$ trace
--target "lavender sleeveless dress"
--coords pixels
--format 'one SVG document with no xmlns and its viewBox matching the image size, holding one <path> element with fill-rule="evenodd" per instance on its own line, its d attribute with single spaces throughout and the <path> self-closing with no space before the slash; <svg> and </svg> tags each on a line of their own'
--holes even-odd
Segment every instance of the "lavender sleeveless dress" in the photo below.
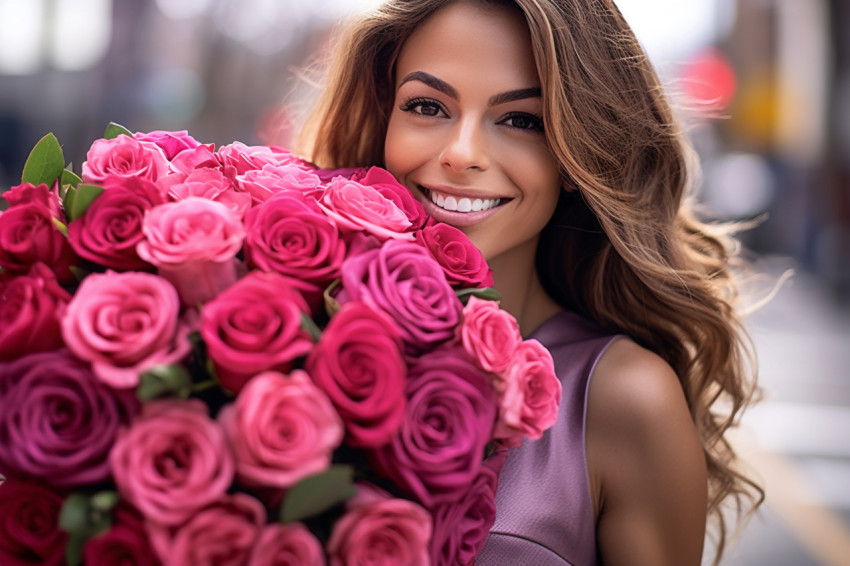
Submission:
<svg viewBox="0 0 850 566">
<path fill-rule="evenodd" d="M 475 562 L 476 566 L 589 566 L 598 564 L 594 518 L 588 478 L 585 445 L 586 400 L 590 376 L 600 356 L 617 336 L 607 333 L 572 312 L 561 312 L 549 319 L 529 337 L 541 342 L 553 355 L 556 371 L 563 386 L 562 399 L 556 424 L 537 441 L 528 441 L 510 451 L 500 475 L 496 498 L 497 516 L 484 548 Z"/>
</svg>

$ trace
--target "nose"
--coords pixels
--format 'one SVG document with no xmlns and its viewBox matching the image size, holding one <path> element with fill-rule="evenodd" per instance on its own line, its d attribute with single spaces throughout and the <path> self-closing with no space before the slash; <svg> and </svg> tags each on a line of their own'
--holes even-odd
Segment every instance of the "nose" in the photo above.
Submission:
<svg viewBox="0 0 850 566">
<path fill-rule="evenodd" d="M 450 134 L 440 155 L 440 162 L 442 166 L 457 172 L 461 172 L 473 170 L 486 170 L 489 164 L 486 135 L 482 126 L 474 117 L 463 120 L 458 120 L 450 130 Z"/>
</svg>

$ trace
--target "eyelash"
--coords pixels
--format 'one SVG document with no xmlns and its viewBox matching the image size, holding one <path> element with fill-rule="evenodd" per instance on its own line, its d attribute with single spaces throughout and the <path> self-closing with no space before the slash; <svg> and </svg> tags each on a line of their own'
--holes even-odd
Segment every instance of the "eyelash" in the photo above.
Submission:
<svg viewBox="0 0 850 566">
<path fill-rule="evenodd" d="M 442 105 L 437 101 L 429 98 L 419 97 L 407 99 L 400 107 L 400 110 L 404 112 L 412 112 L 418 115 L 428 118 L 437 118 L 439 112 L 448 115 L 448 113 Z M 530 127 L 524 127 L 508 125 L 509 127 L 525 131 L 529 131 L 544 132 L 544 126 L 542 118 L 534 114 L 519 112 L 510 112 L 497 123 L 501 124 L 505 124 L 506 122 L 518 119 L 528 120 Z M 421 112 L 424 107 L 436 109 L 435 114 L 431 115 Z M 420 111 L 416 111 L 417 107 Z"/>
</svg>

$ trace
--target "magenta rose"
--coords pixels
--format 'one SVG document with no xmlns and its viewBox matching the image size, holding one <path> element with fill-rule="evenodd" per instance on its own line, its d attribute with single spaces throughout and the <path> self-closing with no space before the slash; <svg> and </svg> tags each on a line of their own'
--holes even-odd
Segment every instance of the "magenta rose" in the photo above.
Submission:
<svg viewBox="0 0 850 566">
<path fill-rule="evenodd" d="M 347 168 L 327 169 L 315 169 L 314 172 L 320 179 L 322 183 L 326 183 L 337 177 L 343 177 L 349 179 L 356 178 L 360 178 L 365 175 L 366 169 L 362 167 L 345 167 Z"/>
<path fill-rule="evenodd" d="M 427 511 L 412 501 L 394 498 L 369 487 L 360 485 L 356 496 L 348 502 L 346 513 L 335 523 L 327 546 L 330 566 L 377 564 L 419 566 L 429 566 L 428 544 L 432 533 L 431 518 Z"/>
<path fill-rule="evenodd" d="M 545 430 L 553 425 L 557 418 L 562 389 L 561 384 L 554 370 L 554 363 L 550 352 L 537 341 L 532 339 L 520 343 L 514 351 L 514 360 L 504 373 L 500 374 L 500 405 L 499 420 L 494 433 L 494 437 L 506 440 L 508 445 L 518 445 L 523 435 L 531 439 L 540 438 Z"/>
<path fill-rule="evenodd" d="M 522 340 L 518 323 L 512 315 L 499 307 L 498 303 L 471 296 L 463 310 L 463 322 L 459 332 L 463 347 L 478 363 L 481 368 L 489 372 L 498 373 L 505 370 L 514 358 L 514 351 Z"/>
<path fill-rule="evenodd" d="M 404 185 L 400 184 L 390 172 L 380 167 L 372 167 L 364 172 L 354 173 L 351 178 L 364 185 L 372 187 L 385 197 L 392 201 L 398 208 L 404 212 L 415 230 L 422 229 L 429 217 L 424 207 L 411 193 Z"/>
<path fill-rule="evenodd" d="M 494 283 L 492 271 L 481 253 L 462 231 L 452 226 L 441 222 L 425 228 L 416 234 L 416 241 L 425 247 L 442 267 L 450 284 L 455 288 L 479 288 L 492 287 Z"/>
<path fill-rule="evenodd" d="M 178 525 L 192 516 L 201 508 L 218 500 L 231 485 L 234 475 L 234 461 L 223 431 L 208 415 L 207 408 L 201 401 L 193 399 L 188 401 L 168 400 L 145 403 L 141 416 L 136 419 L 130 428 L 119 435 L 110 454 L 110 465 L 119 492 L 150 522 L 170 526 Z"/>
<path fill-rule="evenodd" d="M 309 171 L 314 168 L 311 164 L 286 150 L 275 146 L 248 146 L 240 142 L 236 142 L 219 148 L 217 155 L 220 162 L 226 167 L 233 167 L 238 175 L 242 175 L 251 170 L 259 170 L 268 165 L 282 166 L 289 165 L 295 165 Z"/>
<path fill-rule="evenodd" d="M 65 213 L 62 207 L 62 202 L 59 196 L 59 184 L 57 180 L 51 188 L 43 183 L 37 186 L 30 183 L 25 183 L 12 187 L 1 195 L 8 203 L 11 208 L 22 204 L 35 203 L 42 205 L 48 209 L 53 217 L 62 222 L 65 222 Z"/>
<path fill-rule="evenodd" d="M 343 424 L 326 395 L 316 387 L 304 371 L 296 370 L 287 376 L 274 372 L 264 372 L 252 378 L 240 392 L 235 402 L 224 407 L 218 417 L 235 456 L 237 481 L 251 487 L 288 488 L 307 476 L 326 470 L 330 465 L 332 453 L 342 442 Z"/>
<path fill-rule="evenodd" d="M 404 413 L 405 401 L 404 385 L 407 372 L 398 330 L 392 320 L 384 314 L 360 302 L 345 304 L 331 319 L 317 345 L 309 353 L 305 367 L 316 384 L 328 395 L 345 423 L 346 443 L 356 447 L 376 447 L 387 443 L 399 427 Z"/>
<path fill-rule="evenodd" d="M 338 277 L 345 252 L 345 246 L 334 223 L 327 217 L 310 209 L 306 204 L 285 194 L 281 194 L 250 210 L 245 220 L 245 255 L 248 266 L 266 271 L 274 271 L 298 279 L 308 281 L 322 288 Z"/>
<path fill-rule="evenodd" d="M 261 532 L 260 536 L 251 554 L 248 566 L 325 566 L 325 560 L 322 546 L 318 539 L 301 523 L 278 524 L 267 524 Z"/>
<path fill-rule="evenodd" d="M 306 198 L 314 200 L 321 184 L 320 178 L 313 172 L 297 165 L 281 165 L 269 164 L 258 170 L 250 170 L 236 177 L 241 190 L 251 195 L 255 203 L 265 202 L 275 195 L 281 193 L 287 193 L 302 200 Z"/>
<path fill-rule="evenodd" d="M 0 485 L 0 562 L 5 566 L 60 566 L 65 564 L 65 548 L 69 534 L 59 528 L 59 516 L 63 501 L 57 494 L 33 482 L 23 482 L 10 479 Z"/>
<path fill-rule="evenodd" d="M 121 271 L 134 270 L 149 270 L 152 266 L 140 258 L 137 252 L 137 244 L 143 240 L 142 225 L 146 212 L 165 201 L 156 185 L 144 179 L 134 178 L 111 178 L 106 181 L 106 190 L 97 197 L 83 215 L 68 224 L 68 233 L 70 242 L 76 253 L 81 257 L 107 268 Z"/>
<path fill-rule="evenodd" d="M 457 502 L 438 504 L 432 510 L 434 531 L 431 546 L 432 566 L 472 566 L 485 543 L 496 516 L 495 494 L 498 482 L 498 473 L 508 451 L 493 456 L 483 463 L 478 474 Z"/>
<path fill-rule="evenodd" d="M 456 327 L 459 323 L 463 306 L 446 280 L 441 268 L 425 249 L 415 243 L 389 239 L 380 248 L 367 250 L 362 253 L 347 258 L 342 265 L 342 289 L 336 298 L 342 303 L 358 300 L 387 312 L 399 326 L 406 348 L 406 353 L 414 354 L 429 350 L 453 338 Z"/>
<path fill-rule="evenodd" d="M 69 284 L 77 281 L 69 268 L 76 263 L 77 259 L 67 239 L 54 223 L 54 218 L 49 208 L 40 202 L 30 202 L 17 205 L 0 214 L 0 268 L 14 274 L 28 273 L 32 265 L 40 262 L 50 267 L 61 284 Z"/>
<path fill-rule="evenodd" d="M 477 475 L 487 442 L 491 439 L 497 408 L 497 401 L 490 385 L 490 378 L 476 366 L 460 347 L 434 350 L 420 357 L 410 369 L 406 389 L 408 401 L 401 427 L 388 445 L 375 451 L 374 455 L 379 468 L 429 508 L 436 504 L 458 500 Z"/>
<path fill-rule="evenodd" d="M 33 266 L 28 274 L 15 276 L 0 273 L 0 360 L 9 360 L 31 353 L 54 350 L 63 346 L 60 321 L 71 298 L 70 294 L 59 285 L 52 271 L 43 264 L 38 263 Z"/>
<path fill-rule="evenodd" d="M 191 149 L 197 147 L 202 144 L 190 136 L 186 130 L 176 131 L 155 130 L 147 133 L 139 132 L 133 134 L 133 138 L 140 141 L 153 143 L 163 150 L 165 156 L 168 160 L 172 160 L 176 155 L 186 149 Z"/>
<path fill-rule="evenodd" d="M 193 306 L 211 299 L 237 280 L 237 265 L 236 254 L 240 251 L 244 237 L 244 229 L 238 216 L 224 204 L 203 198 L 190 197 L 177 202 L 168 203 L 155 207 L 147 213 L 143 225 L 144 240 L 138 244 L 137 250 L 141 258 L 157 267 L 158 272 L 175 286 L 184 305 Z"/>
<path fill-rule="evenodd" d="M 142 518 L 128 506 L 119 504 L 114 511 L 114 521 L 108 531 L 88 539 L 84 544 L 82 552 L 83 564 L 90 565 L 152 566 L 156 566 L 160 563 L 155 558 Z"/>
<path fill-rule="evenodd" d="M 189 354 L 191 347 L 188 337 L 189 330 L 179 319 L 180 306 L 175 289 L 165 279 L 149 273 L 135 272 L 118 273 L 110 271 L 102 274 L 91 274 L 84 279 L 68 306 L 66 314 L 62 321 L 62 334 L 67 347 L 80 358 L 91 362 L 94 373 L 104 382 L 116 388 L 129 388 L 138 385 L 140 374 L 155 365 L 177 363 Z"/>
<path fill-rule="evenodd" d="M 301 317 L 309 312 L 308 306 L 301 295 L 292 287 L 287 278 L 278 274 L 253 271 L 204 305 L 201 314 L 201 333 L 221 384 L 232 392 L 238 392 L 251 377 L 263 371 L 274 370 L 284 373 L 288 372 L 295 359 L 306 354 L 313 345 L 310 336 L 301 326 Z"/>
<path fill-rule="evenodd" d="M 186 522 L 175 529 L 165 529 L 159 526 L 152 527 L 152 537 L 155 550 L 164 566 L 240 566 L 247 564 L 259 538 L 266 516 L 263 506 L 257 499 L 243 493 L 235 493 L 231 495 L 225 495 L 194 513 Z"/>
<path fill-rule="evenodd" d="M 25 356 L 10 363 L 0 364 L 0 444 L 0 472 L 18 477 L 30 476 L 57 487 L 79 486 L 104 481 L 109 477 L 108 455 L 120 427 L 126 425 L 139 408 L 133 392 L 119 392 L 104 385 L 93 376 L 88 366 L 62 350 Z"/>
<path fill-rule="evenodd" d="M 177 173 L 170 175 L 160 182 L 160 186 L 166 189 L 169 198 L 174 201 L 184 200 L 190 197 L 198 197 L 219 202 L 232 210 L 239 219 L 243 218 L 252 205 L 252 200 L 250 195 L 238 191 L 232 181 L 218 169 L 208 168 L 199 168 L 187 174 Z"/>
<path fill-rule="evenodd" d="M 374 235 L 383 240 L 390 239 L 412 240 L 414 237 L 412 232 L 417 228 L 408 216 L 408 212 L 392 199 L 382 194 L 380 190 L 343 177 L 336 177 L 328 183 L 318 200 L 318 204 L 325 213 L 332 218 L 342 230 L 348 233 L 355 232 L 366 232 Z"/>
<path fill-rule="evenodd" d="M 120 135 L 112 139 L 99 139 L 94 142 L 87 153 L 86 160 L 82 165 L 82 178 L 85 183 L 98 185 L 102 185 L 111 177 L 139 177 L 153 182 L 169 173 L 169 163 L 163 150 L 154 143 L 138 140 L 125 135 Z"/>
</svg>

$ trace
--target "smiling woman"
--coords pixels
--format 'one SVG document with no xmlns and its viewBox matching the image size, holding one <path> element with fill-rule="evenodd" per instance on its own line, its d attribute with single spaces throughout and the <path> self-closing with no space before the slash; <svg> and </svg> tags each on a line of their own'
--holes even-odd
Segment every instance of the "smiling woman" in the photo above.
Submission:
<svg viewBox="0 0 850 566">
<path fill-rule="evenodd" d="M 720 560 L 727 530 L 720 507 L 727 500 L 743 510 L 748 499 L 760 500 L 761 490 L 735 469 L 736 456 L 723 435 L 754 392 L 754 371 L 747 365 L 748 342 L 733 308 L 737 289 L 728 265 L 736 245 L 727 227 L 712 227 L 695 220 L 689 208 L 691 152 L 667 102 L 652 66 L 612 0 L 393 0 L 348 28 L 338 41 L 324 92 L 302 134 L 306 153 L 322 167 L 384 166 L 413 193 L 434 219 L 462 229 L 490 263 L 503 308 L 516 317 L 523 335 L 537 339 L 550 350 L 564 391 L 557 424 L 540 439 L 511 450 L 499 479 L 496 520 L 476 564 L 584 564 L 675 565 L 700 564 L 707 516 L 715 520 Z"/>
</svg>

